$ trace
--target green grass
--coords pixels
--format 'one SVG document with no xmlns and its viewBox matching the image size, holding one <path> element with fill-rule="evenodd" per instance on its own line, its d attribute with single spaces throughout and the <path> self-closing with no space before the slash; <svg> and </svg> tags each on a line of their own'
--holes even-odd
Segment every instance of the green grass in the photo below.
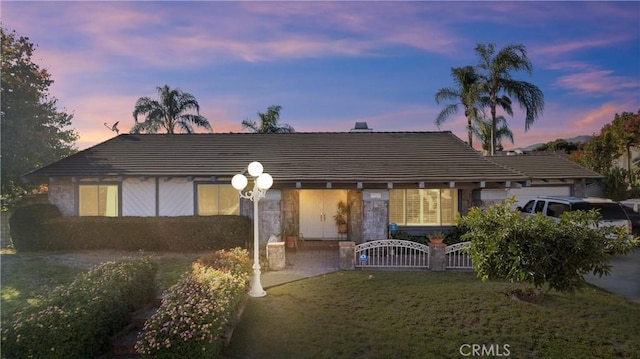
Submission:
<svg viewBox="0 0 640 359">
<path fill-rule="evenodd" d="M 0 253 L 1 271 L 1 288 L 0 316 L 3 321 L 9 318 L 16 311 L 26 306 L 36 304 L 38 296 L 58 286 L 70 283 L 81 273 L 87 271 L 93 266 L 103 262 L 115 260 L 119 257 L 136 256 L 139 252 L 108 252 L 106 256 L 98 251 L 84 255 L 91 260 L 90 264 L 79 259 L 75 261 L 67 259 L 74 254 L 40 252 L 22 254 L 4 250 Z M 192 262 L 202 254 L 169 254 L 152 255 L 159 265 L 156 280 L 160 291 L 164 291 L 177 282 L 184 273 L 189 270 Z"/>
<path fill-rule="evenodd" d="M 572 296 L 548 292 L 540 303 L 532 304 L 512 299 L 507 294 L 514 286 L 506 282 L 480 282 L 473 273 L 387 272 L 368 272 L 355 271 L 336 273 L 287 284 L 269 289 L 266 298 L 250 298 L 226 354 L 229 358 L 461 358 L 460 347 L 464 344 L 506 345 L 512 358 L 640 358 L 640 305 L 590 286 Z"/>
</svg>

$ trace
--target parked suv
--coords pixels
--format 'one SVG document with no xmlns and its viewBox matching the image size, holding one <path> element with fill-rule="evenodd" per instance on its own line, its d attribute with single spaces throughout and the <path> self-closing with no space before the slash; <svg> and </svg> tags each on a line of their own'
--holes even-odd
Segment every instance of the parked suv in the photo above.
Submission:
<svg viewBox="0 0 640 359">
<path fill-rule="evenodd" d="M 621 203 L 632 223 L 632 234 L 635 236 L 640 236 L 640 199 L 629 200 L 621 201 Z"/>
<path fill-rule="evenodd" d="M 602 217 L 601 224 L 607 226 L 620 226 L 625 228 L 628 234 L 632 234 L 632 224 L 628 216 L 620 203 L 608 199 L 596 198 L 562 197 L 538 197 L 526 203 L 524 207 L 517 207 L 525 216 L 537 213 L 541 213 L 546 216 L 557 218 L 566 211 L 582 210 L 587 211 L 594 209 L 598 210 Z"/>
</svg>

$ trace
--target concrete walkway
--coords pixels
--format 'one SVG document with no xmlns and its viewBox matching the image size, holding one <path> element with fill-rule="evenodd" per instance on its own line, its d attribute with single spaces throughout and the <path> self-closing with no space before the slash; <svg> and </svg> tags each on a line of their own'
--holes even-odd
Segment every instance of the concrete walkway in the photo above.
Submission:
<svg viewBox="0 0 640 359">
<path fill-rule="evenodd" d="M 599 277 L 595 275 L 584 276 L 587 282 L 608 291 L 619 295 L 640 303 L 640 248 L 624 256 L 616 256 L 611 259 L 612 270 L 610 276 Z"/>
<path fill-rule="evenodd" d="M 275 286 L 294 281 L 337 271 L 339 270 L 339 248 L 331 248 L 329 249 L 314 249 L 291 251 L 286 251 L 286 267 L 284 270 L 263 272 L 261 278 L 261 283 L 265 289 Z"/>
</svg>

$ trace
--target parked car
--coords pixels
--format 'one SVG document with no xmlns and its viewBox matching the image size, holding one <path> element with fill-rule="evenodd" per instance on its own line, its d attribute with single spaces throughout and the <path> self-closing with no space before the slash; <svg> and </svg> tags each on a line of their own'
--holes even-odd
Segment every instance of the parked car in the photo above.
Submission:
<svg viewBox="0 0 640 359">
<path fill-rule="evenodd" d="M 640 236 L 640 199 L 636 199 L 634 200 L 630 200 L 622 201 L 621 203 L 632 223 L 632 234 L 635 236 Z"/>
<path fill-rule="evenodd" d="M 593 209 L 597 209 L 602 217 L 601 225 L 606 226 L 617 226 L 624 227 L 630 235 L 632 232 L 632 223 L 629 217 L 620 203 L 608 199 L 598 198 L 558 197 L 538 197 L 526 203 L 524 207 L 518 208 L 525 216 L 541 213 L 546 216 L 557 218 L 564 212 L 578 210 L 589 211 Z"/>
</svg>

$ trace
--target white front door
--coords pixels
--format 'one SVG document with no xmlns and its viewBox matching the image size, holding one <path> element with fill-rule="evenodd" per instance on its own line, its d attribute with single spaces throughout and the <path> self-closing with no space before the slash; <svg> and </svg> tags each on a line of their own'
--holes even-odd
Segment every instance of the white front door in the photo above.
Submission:
<svg viewBox="0 0 640 359">
<path fill-rule="evenodd" d="M 338 229 L 333 218 L 336 212 L 338 202 L 342 200 L 346 202 L 347 194 L 347 190 L 300 190 L 300 231 L 305 239 L 335 239 L 339 238 Z"/>
</svg>

